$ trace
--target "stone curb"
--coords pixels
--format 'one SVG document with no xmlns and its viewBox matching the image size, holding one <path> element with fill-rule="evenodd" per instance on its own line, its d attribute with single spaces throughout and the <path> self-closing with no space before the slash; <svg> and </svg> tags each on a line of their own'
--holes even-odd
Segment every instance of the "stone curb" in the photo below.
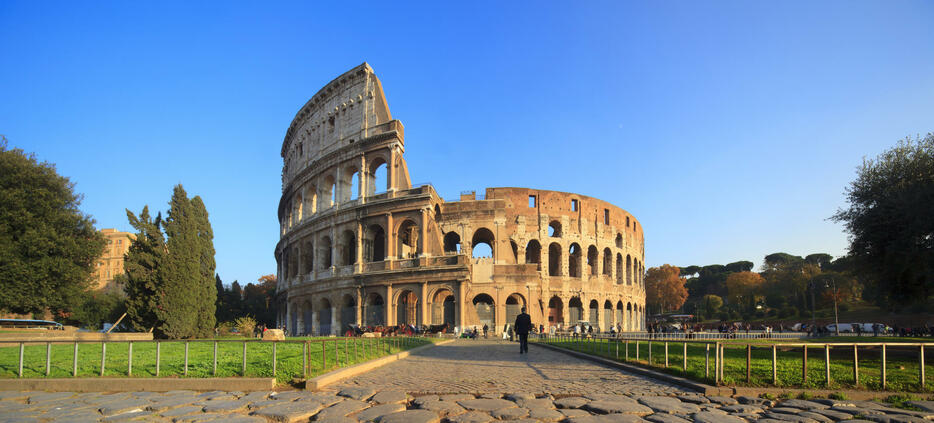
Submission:
<svg viewBox="0 0 934 423">
<path fill-rule="evenodd" d="M 784 393 L 790 393 L 794 394 L 805 391 L 814 398 L 827 398 L 831 393 L 843 394 L 849 400 L 870 400 L 889 397 L 893 395 L 925 398 L 930 393 L 924 392 L 888 391 L 879 391 L 848 389 L 824 389 L 785 387 L 747 387 L 737 386 L 733 388 L 736 396 L 741 396 L 758 397 L 760 394 L 767 393 L 778 396 Z"/>
<path fill-rule="evenodd" d="M 305 382 L 305 390 L 320 390 L 325 386 L 369 371 L 390 363 L 407 357 L 412 353 L 437 346 L 455 342 L 451 339 L 417 347 L 410 350 L 400 352 L 352 366 L 338 369 L 310 379 Z"/>
<path fill-rule="evenodd" d="M 599 363 L 603 365 L 638 374 L 691 389 L 706 395 L 719 395 L 732 396 L 734 392 L 732 388 L 713 386 L 693 381 L 689 379 L 647 369 L 642 367 L 615 361 L 603 358 L 546 344 L 535 342 L 530 342 L 529 345 L 534 345 L 560 352 L 579 358 Z"/>
<path fill-rule="evenodd" d="M 77 378 L 27 379 L 0 379 L 0 390 L 19 391 L 78 392 L 127 392 L 146 391 L 163 392 L 175 390 L 210 391 L 272 391 L 276 385 L 276 378 L 244 378 L 238 377 L 224 378 L 90 378 Z"/>
</svg>

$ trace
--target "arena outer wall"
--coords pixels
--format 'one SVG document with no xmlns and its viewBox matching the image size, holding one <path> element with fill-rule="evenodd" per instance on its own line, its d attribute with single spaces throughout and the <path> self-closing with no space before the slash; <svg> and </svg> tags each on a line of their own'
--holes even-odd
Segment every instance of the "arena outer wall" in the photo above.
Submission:
<svg viewBox="0 0 934 423">
<path fill-rule="evenodd" d="M 295 115 L 283 143 L 283 191 L 279 206 L 280 240 L 275 250 L 278 267 L 279 325 L 295 335 L 341 334 L 353 323 L 364 325 L 441 325 L 463 328 L 488 326 L 495 333 L 500 333 L 525 305 L 535 326 L 565 328 L 581 320 L 599 330 L 642 331 L 645 325 L 644 238 L 639 220 L 624 210 L 606 202 L 578 194 L 522 188 L 488 188 L 482 197 L 472 192 L 462 193 L 458 201 L 444 201 L 431 185 L 412 186 L 404 158 L 404 130 L 401 123 L 391 117 L 380 82 L 366 62 L 328 83 Z"/>
</svg>

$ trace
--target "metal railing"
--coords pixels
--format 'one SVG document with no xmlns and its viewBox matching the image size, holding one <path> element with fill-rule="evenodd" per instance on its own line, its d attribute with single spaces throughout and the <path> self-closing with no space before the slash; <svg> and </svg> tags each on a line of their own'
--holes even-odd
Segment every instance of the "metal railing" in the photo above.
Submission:
<svg viewBox="0 0 934 423">
<path fill-rule="evenodd" d="M 681 349 L 681 372 L 688 377 L 688 344 L 701 345 L 704 351 L 704 379 L 720 384 L 724 381 L 725 357 L 724 350 L 729 349 L 745 349 L 745 382 L 750 383 L 752 379 L 753 349 L 771 350 L 771 385 L 778 385 L 780 381 L 778 374 L 778 350 L 783 349 L 801 349 L 801 372 L 803 385 L 808 382 L 808 350 L 822 350 L 824 367 L 824 386 L 830 387 L 832 381 L 831 368 L 831 350 L 852 349 L 852 358 L 850 362 L 853 386 L 860 386 L 859 359 L 859 348 L 879 348 L 879 374 L 881 389 L 887 389 L 887 351 L 896 348 L 903 352 L 907 348 L 916 348 L 918 364 L 918 383 L 923 391 L 926 385 L 925 362 L 925 348 L 934 347 L 934 343 L 873 342 L 857 343 L 776 343 L 760 344 L 748 343 L 712 342 L 701 340 L 689 340 L 673 341 L 669 339 L 630 337 L 585 337 L 580 336 L 540 334 L 529 339 L 533 341 L 554 344 L 558 343 L 563 344 L 557 346 L 597 355 L 605 355 L 616 360 L 641 362 L 640 355 L 640 344 L 647 344 L 646 365 L 657 367 L 652 357 L 653 343 L 663 346 L 663 367 L 669 370 L 669 346 L 673 344 Z M 710 360 L 711 346 L 714 353 L 712 370 Z M 634 344 L 634 355 L 630 355 L 630 344 Z M 715 373 L 711 379 L 711 370 Z"/>
<path fill-rule="evenodd" d="M 175 341 L 165 340 L 143 341 L 57 341 L 37 342 L 15 341 L 0 341 L 0 349 L 18 346 L 17 378 L 24 378 L 25 346 L 37 346 L 45 345 L 45 362 L 44 373 L 47 378 L 51 375 L 52 365 L 52 345 L 72 345 L 71 373 L 72 377 L 79 377 L 79 345 L 98 345 L 100 364 L 99 376 L 104 376 L 107 363 L 107 344 L 127 344 L 126 376 L 133 376 L 133 348 L 142 344 L 155 347 L 154 377 L 159 377 L 161 368 L 164 363 L 162 359 L 162 345 L 167 344 L 184 344 L 184 358 L 182 375 L 188 377 L 190 368 L 189 353 L 191 344 L 213 344 L 212 352 L 211 377 L 217 377 L 219 344 L 242 344 L 240 356 L 241 368 L 238 376 L 245 377 L 248 373 L 248 344 L 271 345 L 271 351 L 267 357 L 271 366 L 273 378 L 277 375 L 278 356 L 278 346 L 282 344 L 302 347 L 302 376 L 306 378 L 315 371 L 323 371 L 359 361 L 362 355 L 363 359 L 375 358 L 429 343 L 424 337 L 341 337 L 325 339 L 266 341 L 255 339 L 231 340 L 185 340 Z M 317 354 L 320 348 L 320 361 L 311 355 Z M 315 362 L 320 362 L 320 367 L 314 366 Z M 329 357 L 333 364 L 328 366 Z"/>
</svg>

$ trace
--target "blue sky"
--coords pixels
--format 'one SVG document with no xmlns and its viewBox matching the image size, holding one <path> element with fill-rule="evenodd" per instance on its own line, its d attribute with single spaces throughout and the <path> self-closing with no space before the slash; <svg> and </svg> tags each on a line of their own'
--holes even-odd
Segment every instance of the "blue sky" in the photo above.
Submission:
<svg viewBox="0 0 934 423">
<path fill-rule="evenodd" d="M 406 157 L 413 182 L 431 182 L 446 199 L 455 199 L 458 191 L 496 186 L 519 186 L 575 192 L 607 200 L 635 214 L 646 229 L 646 265 L 699 265 L 746 260 L 758 263 L 771 252 L 844 254 L 847 240 L 840 226 L 826 219 L 845 204 L 844 190 L 863 157 L 872 157 L 903 138 L 934 130 L 934 3 L 921 1 L 723 2 L 514 2 L 360 3 L 358 8 L 330 2 L 0 2 L 0 131 L 15 146 L 56 164 L 84 195 L 83 210 L 96 218 L 97 226 L 130 230 L 124 209 L 166 208 L 174 183 L 205 199 L 215 232 L 217 270 L 225 282 L 249 282 L 274 271 L 282 139 L 294 114 L 324 83 L 367 60 L 381 79 L 392 114 L 406 126 Z"/>
</svg>

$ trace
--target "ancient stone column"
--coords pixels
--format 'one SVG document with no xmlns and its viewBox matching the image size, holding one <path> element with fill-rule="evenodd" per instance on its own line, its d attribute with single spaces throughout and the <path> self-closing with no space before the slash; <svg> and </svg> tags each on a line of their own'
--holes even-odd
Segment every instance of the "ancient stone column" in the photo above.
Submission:
<svg viewBox="0 0 934 423">
<path fill-rule="evenodd" d="M 395 315 L 394 317 L 395 306 L 393 298 L 393 292 L 392 285 L 388 284 L 386 287 L 386 298 L 384 302 L 385 317 L 385 321 L 387 326 L 395 326 Z"/>
</svg>

